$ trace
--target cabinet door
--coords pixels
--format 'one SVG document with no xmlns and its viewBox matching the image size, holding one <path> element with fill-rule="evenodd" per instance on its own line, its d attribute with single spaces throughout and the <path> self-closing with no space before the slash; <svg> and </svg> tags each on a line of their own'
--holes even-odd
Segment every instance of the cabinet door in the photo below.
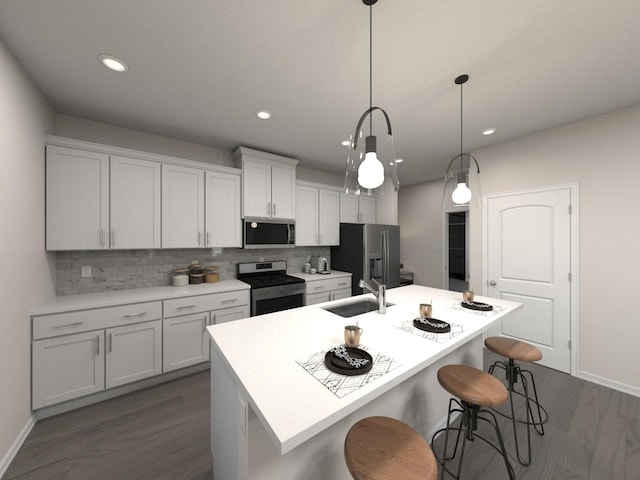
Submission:
<svg viewBox="0 0 640 480">
<path fill-rule="evenodd" d="M 339 245 L 340 202 L 339 199 L 339 193 L 336 191 L 325 190 L 319 189 L 318 226 L 318 233 L 319 237 L 318 244 L 327 246 L 334 245 Z"/>
<path fill-rule="evenodd" d="M 358 196 L 354 195 L 344 194 L 344 193 L 340 195 L 340 222 L 345 223 L 359 223 L 359 217 Z"/>
<path fill-rule="evenodd" d="M 207 172 L 206 177 L 207 181 L 206 186 L 206 247 L 242 247 L 241 201 L 240 176 L 215 172 Z"/>
<path fill-rule="evenodd" d="M 376 198 L 367 196 L 360 196 L 359 199 L 360 223 L 376 223 Z"/>
<path fill-rule="evenodd" d="M 304 186 L 296 186 L 296 246 L 308 246 L 317 245 L 319 240 L 318 233 L 318 215 L 319 211 L 318 198 L 318 189 Z"/>
<path fill-rule="evenodd" d="M 205 246 L 205 208 L 204 171 L 199 169 L 163 164 L 162 169 L 162 248 L 196 248 Z"/>
<path fill-rule="evenodd" d="M 274 218 L 291 219 L 295 218 L 296 207 L 295 172 L 295 168 L 289 167 L 272 166 L 271 171 L 271 203 L 272 201 L 271 216 Z"/>
<path fill-rule="evenodd" d="M 243 217 L 271 217 L 271 169 L 270 165 L 260 162 L 245 160 L 243 163 Z"/>
<path fill-rule="evenodd" d="M 161 198 L 160 194 L 161 182 L 161 164 L 159 163 L 121 157 L 111 156 L 111 248 L 118 249 L 151 248 L 160 248 L 161 244 L 160 238 L 161 232 Z"/>
<path fill-rule="evenodd" d="M 163 321 L 163 372 L 167 372 L 173 370 L 208 361 L 210 356 L 209 342 L 205 329 L 209 322 L 209 313 L 203 313 L 165 319 Z"/>
<path fill-rule="evenodd" d="M 156 375 L 162 373 L 162 320 L 128 325 L 112 328 L 106 330 L 106 339 L 105 380 L 107 389 L 113 387 Z"/>
<path fill-rule="evenodd" d="M 105 389 L 104 366 L 104 330 L 76 334 L 36 341 L 32 342 L 32 405 L 34 410 L 40 408 L 100 391 Z"/>
<path fill-rule="evenodd" d="M 103 154 L 63 147 L 48 145 L 46 149 L 46 250 L 95 250 L 108 248 L 109 214 L 109 157 Z"/>
<path fill-rule="evenodd" d="M 248 305 L 243 305 L 245 306 L 235 307 L 213 311 L 211 314 L 211 324 L 217 324 L 224 323 L 230 321 L 238 320 L 250 317 L 250 311 Z"/>
</svg>

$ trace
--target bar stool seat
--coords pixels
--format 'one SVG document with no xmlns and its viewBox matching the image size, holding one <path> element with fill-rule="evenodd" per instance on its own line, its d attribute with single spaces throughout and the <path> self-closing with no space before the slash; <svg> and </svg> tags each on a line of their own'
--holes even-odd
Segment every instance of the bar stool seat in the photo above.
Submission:
<svg viewBox="0 0 640 480">
<path fill-rule="evenodd" d="M 387 417 L 376 416 L 362 419 L 353 425 L 347 434 L 344 446 L 345 458 L 349 471 L 355 480 L 435 480 L 437 476 L 437 464 L 431 448 L 423 437 L 416 431 L 408 425 L 398 420 Z"/>
<path fill-rule="evenodd" d="M 491 375 L 483 371 L 473 367 L 462 365 L 446 365 L 438 370 L 437 377 L 441 386 L 454 397 L 450 399 L 446 428 L 437 431 L 432 438 L 432 446 L 440 434 L 445 433 L 443 452 L 442 457 L 437 459 L 442 466 L 441 479 L 444 479 L 445 472 L 460 480 L 460 478 L 467 441 L 473 441 L 477 438 L 485 442 L 502 455 L 510 480 L 515 479 L 515 473 L 509 461 L 497 420 L 490 408 L 499 406 L 506 402 L 508 395 L 507 390 L 501 382 Z M 498 441 L 498 446 L 477 432 L 479 420 L 486 422 L 492 426 Z M 446 463 L 454 459 L 457 453 L 460 436 L 464 433 L 458 467 L 456 475 L 448 469 Z M 457 432 L 453 453 L 449 458 L 447 454 L 449 439 L 449 434 L 452 430 Z M 454 413 L 460 413 L 462 417 L 460 426 L 456 427 L 451 424 L 451 418 Z"/>
<path fill-rule="evenodd" d="M 533 427 L 539 435 L 544 435 L 544 424 L 548 419 L 548 415 L 545 409 L 539 403 L 535 382 L 532 372 L 521 368 L 516 362 L 535 362 L 542 359 L 542 352 L 536 347 L 526 342 L 511 338 L 494 336 L 485 339 L 485 346 L 494 353 L 507 358 L 507 361 L 498 360 L 489 367 L 488 373 L 493 375 L 496 367 L 504 369 L 509 399 L 510 413 L 504 413 L 495 408 L 495 412 L 512 421 L 517 461 L 524 466 L 531 466 L 531 427 Z M 517 423 L 526 424 L 527 456 L 520 453 L 520 444 L 517 429 Z M 518 417 L 514 403 L 514 396 L 521 397 L 524 401 L 524 407 L 526 418 Z M 515 387 L 519 384 L 523 386 L 520 390 Z"/>
</svg>

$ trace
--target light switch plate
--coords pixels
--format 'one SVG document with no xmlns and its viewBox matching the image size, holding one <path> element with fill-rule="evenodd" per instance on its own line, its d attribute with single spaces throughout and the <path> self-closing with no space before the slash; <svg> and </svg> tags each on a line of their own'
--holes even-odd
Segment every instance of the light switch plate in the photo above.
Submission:
<svg viewBox="0 0 640 480">
<path fill-rule="evenodd" d="M 81 269 L 81 277 L 84 278 L 88 278 L 92 277 L 92 267 L 90 266 L 82 266 Z"/>
</svg>

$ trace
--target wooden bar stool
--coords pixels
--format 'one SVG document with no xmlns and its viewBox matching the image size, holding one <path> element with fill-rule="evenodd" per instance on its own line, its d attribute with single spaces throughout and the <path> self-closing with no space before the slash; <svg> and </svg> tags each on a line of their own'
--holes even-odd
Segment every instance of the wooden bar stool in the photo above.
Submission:
<svg viewBox="0 0 640 480">
<path fill-rule="evenodd" d="M 494 410 L 501 415 L 512 420 L 517 459 L 520 464 L 528 467 L 531 463 L 531 427 L 533 427 L 539 435 L 544 435 L 544 424 L 548 419 L 548 414 L 538 401 L 537 391 L 533 375 L 529 370 L 522 369 L 515 361 L 532 362 L 539 361 L 542 357 L 541 351 L 534 346 L 523 341 L 505 337 L 487 337 L 484 343 L 489 350 L 508 359 L 508 361 L 498 360 L 490 366 L 488 371 L 492 376 L 496 367 L 504 369 L 510 403 L 510 414 L 504 414 L 498 410 Z M 527 457 L 521 456 L 516 425 L 518 423 L 527 424 Z M 522 397 L 525 403 L 526 420 L 516 418 L 514 403 L 514 395 Z M 522 385 L 522 392 L 515 388 L 517 384 Z M 530 384 L 532 391 L 528 390 Z"/>
<path fill-rule="evenodd" d="M 444 432 L 445 436 L 442 457 L 437 459 L 442 466 L 441 479 L 445 478 L 445 472 L 459 480 L 467 441 L 474 441 L 477 437 L 494 448 L 503 457 L 510 480 L 515 480 L 515 473 L 509 461 L 496 417 L 490 408 L 505 403 L 508 395 L 505 386 L 494 377 L 483 371 L 470 366 L 460 365 L 447 365 L 438 370 L 437 377 L 440 384 L 445 390 L 455 397 L 450 399 L 446 428 L 437 431 L 432 438 L 432 446 L 437 436 Z M 491 425 L 496 434 L 499 446 L 477 433 L 479 419 Z M 457 472 L 455 476 L 447 467 L 446 462 L 455 458 L 460 438 L 464 432 Z M 449 434 L 451 430 L 458 431 L 452 456 L 447 456 Z M 457 428 L 451 424 L 451 418 L 454 413 L 461 413 L 461 425 Z"/>
<path fill-rule="evenodd" d="M 437 476 L 437 466 L 432 450 L 424 438 L 416 431 L 408 425 L 398 420 L 387 417 L 376 416 L 362 419 L 353 425 L 347 434 L 344 447 L 346 463 L 353 478 L 357 480 L 435 480 Z"/>
</svg>

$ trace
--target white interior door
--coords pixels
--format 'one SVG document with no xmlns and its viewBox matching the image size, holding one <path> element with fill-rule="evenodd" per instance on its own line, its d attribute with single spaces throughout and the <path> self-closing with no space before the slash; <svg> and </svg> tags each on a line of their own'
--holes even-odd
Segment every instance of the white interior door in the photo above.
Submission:
<svg viewBox="0 0 640 480">
<path fill-rule="evenodd" d="M 486 280 L 487 296 L 524 303 L 523 307 L 490 331 L 489 335 L 501 335 L 521 339 L 537 346 L 543 352 L 543 358 L 539 363 L 564 372 L 570 372 L 571 368 L 571 257 L 571 187 L 563 187 L 555 189 L 487 197 L 485 222 Z"/>
</svg>

